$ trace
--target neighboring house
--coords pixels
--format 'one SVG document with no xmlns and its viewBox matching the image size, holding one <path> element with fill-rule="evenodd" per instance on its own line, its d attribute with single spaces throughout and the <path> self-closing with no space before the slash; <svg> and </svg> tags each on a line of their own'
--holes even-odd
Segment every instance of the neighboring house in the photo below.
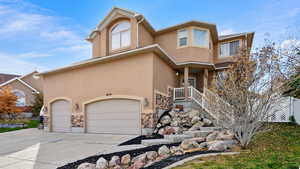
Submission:
<svg viewBox="0 0 300 169">
<path fill-rule="evenodd" d="M 4 74 L 0 74 L 0 89 L 4 87 L 9 87 L 11 88 L 13 93 L 18 97 L 17 104 L 18 107 L 22 107 L 24 108 L 29 107 L 33 105 L 35 100 L 35 95 L 42 92 L 42 79 L 33 76 L 39 72 L 34 71 L 30 73 L 23 76 L 15 75 Z"/>
<path fill-rule="evenodd" d="M 245 46 L 251 49 L 254 33 L 242 33 L 223 36 L 218 36 L 217 29 L 215 24 L 196 21 L 190 21 L 156 31 L 141 14 L 115 7 L 110 12 L 97 26 L 87 39 L 92 45 L 92 58 L 78 63 L 38 74 L 44 79 L 44 98 L 46 128 L 51 131 L 60 132 L 112 133 L 117 134 L 144 134 L 153 130 L 160 115 L 163 111 L 170 109 L 174 100 L 195 97 L 190 91 L 200 94 L 212 85 L 213 75 L 217 72 L 224 70 L 234 61 L 232 56 L 236 55 L 239 47 Z"/>
</svg>

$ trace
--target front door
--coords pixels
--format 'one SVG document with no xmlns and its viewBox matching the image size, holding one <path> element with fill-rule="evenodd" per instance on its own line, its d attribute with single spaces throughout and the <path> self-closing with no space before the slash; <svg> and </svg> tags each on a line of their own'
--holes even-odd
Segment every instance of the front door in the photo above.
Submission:
<svg viewBox="0 0 300 169">
<path fill-rule="evenodd" d="M 189 77 L 188 80 L 189 86 L 191 86 L 195 88 L 196 88 L 196 78 L 194 77 Z M 182 86 L 184 86 L 184 79 L 182 79 Z"/>
</svg>

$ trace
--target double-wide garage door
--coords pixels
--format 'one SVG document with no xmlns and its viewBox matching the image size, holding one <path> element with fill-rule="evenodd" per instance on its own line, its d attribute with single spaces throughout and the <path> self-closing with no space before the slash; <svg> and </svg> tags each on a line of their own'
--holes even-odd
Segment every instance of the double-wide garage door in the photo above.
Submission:
<svg viewBox="0 0 300 169">
<path fill-rule="evenodd" d="M 88 133 L 100 133 L 123 134 L 141 134 L 140 123 L 140 102 L 135 100 L 121 99 L 112 99 L 110 100 L 105 100 L 91 103 L 86 106 L 86 116 L 87 120 L 86 125 Z"/>
<path fill-rule="evenodd" d="M 110 100 L 106 100 L 90 103 L 86 105 L 86 131 L 89 133 L 99 133 L 122 134 L 141 134 L 140 121 L 140 102 L 135 100 L 121 99 L 112 99 Z M 51 103 L 52 117 L 52 130 L 55 132 L 71 132 L 71 102 L 64 100 L 59 100 Z"/>
</svg>

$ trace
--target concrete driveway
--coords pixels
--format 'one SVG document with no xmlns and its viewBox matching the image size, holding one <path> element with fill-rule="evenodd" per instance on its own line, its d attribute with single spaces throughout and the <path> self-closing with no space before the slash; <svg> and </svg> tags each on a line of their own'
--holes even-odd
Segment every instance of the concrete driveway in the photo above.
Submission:
<svg viewBox="0 0 300 169">
<path fill-rule="evenodd" d="M 65 133 L 50 133 L 34 129 L 26 129 L 17 131 L 4 133 L 0 133 L 0 169 L 52 169 L 80 159 L 82 159 L 92 155 L 112 152 L 142 147 L 143 146 L 116 146 L 120 143 L 129 139 L 136 137 L 132 135 L 121 135 L 99 134 L 87 134 Z"/>
</svg>

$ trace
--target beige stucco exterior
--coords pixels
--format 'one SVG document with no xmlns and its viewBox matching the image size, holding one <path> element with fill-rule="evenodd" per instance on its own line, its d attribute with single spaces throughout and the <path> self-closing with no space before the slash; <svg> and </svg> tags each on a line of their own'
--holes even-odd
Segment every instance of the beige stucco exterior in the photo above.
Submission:
<svg viewBox="0 0 300 169">
<path fill-rule="evenodd" d="M 222 71 L 228 64 L 233 62 L 232 56 L 219 58 L 219 47 L 221 43 L 233 40 L 239 40 L 241 45 L 251 46 L 253 35 L 244 34 L 228 38 L 218 39 L 216 28 L 214 24 L 193 21 L 156 31 L 151 26 L 148 22 L 142 15 L 138 14 L 118 8 L 114 8 L 104 19 L 91 34 L 87 40 L 92 44 L 92 59 L 81 63 L 64 68 L 39 74 L 44 79 L 43 84 L 45 106 L 51 107 L 50 102 L 59 98 L 65 98 L 72 103 L 72 117 L 81 123 L 86 125 L 84 104 L 99 98 L 107 98 L 105 97 L 117 98 L 121 95 L 123 99 L 138 98 L 143 98 L 141 121 L 143 128 L 154 127 L 158 109 L 169 109 L 172 102 L 172 89 L 175 87 L 182 87 L 182 80 L 187 81 L 188 77 L 192 77 L 196 79 L 196 88 L 201 91 L 205 87 L 211 86 L 212 79 L 216 71 Z M 111 30 L 119 23 L 125 21 L 130 22 L 130 46 L 116 50 L 111 50 Z M 208 46 L 197 46 L 193 45 L 193 29 L 202 29 L 208 31 Z M 184 47 L 178 47 L 178 30 L 182 29 L 188 30 L 188 45 Z M 47 117 L 51 115 L 50 107 L 46 113 Z M 74 126 L 84 127 L 84 125 L 71 124 Z M 222 68 L 219 70 L 216 64 L 220 64 Z M 145 125 L 150 120 L 152 124 Z"/>
</svg>

